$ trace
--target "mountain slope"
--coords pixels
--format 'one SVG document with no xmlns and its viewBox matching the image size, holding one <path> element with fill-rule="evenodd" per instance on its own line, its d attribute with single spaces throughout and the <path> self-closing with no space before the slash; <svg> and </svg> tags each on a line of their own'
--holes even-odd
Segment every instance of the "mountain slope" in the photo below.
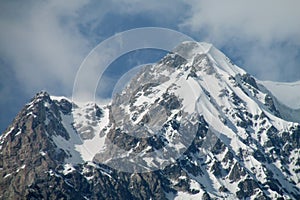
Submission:
<svg viewBox="0 0 300 200">
<path fill-rule="evenodd" d="M 238 199 L 248 198 L 267 199 L 271 198 L 300 199 L 300 124 L 286 120 L 282 108 L 278 106 L 276 98 L 268 91 L 261 88 L 256 79 L 235 65 L 224 54 L 208 43 L 184 42 L 177 47 L 156 64 L 143 68 L 124 90 L 113 98 L 109 105 L 98 105 L 94 103 L 79 104 L 65 98 L 51 97 L 45 92 L 39 93 L 18 115 L 12 124 L 0 138 L 1 147 L 0 184 L 3 199 L 23 198 L 36 199 L 48 197 L 52 199 L 62 198 L 83 199 L 171 199 L 197 198 Z"/>
<path fill-rule="evenodd" d="M 299 94 L 300 88 L 300 81 L 294 82 L 288 82 L 290 83 L 284 82 L 262 81 L 259 81 L 259 83 L 260 83 L 266 87 L 266 88 L 272 92 L 272 93 L 279 101 L 293 109 L 300 109 L 300 101 L 299 103 L 300 96 L 300 92 Z"/>
<path fill-rule="evenodd" d="M 299 101 L 300 95 L 300 82 L 288 83 L 283 83 L 268 81 L 259 81 L 260 90 L 272 93 L 272 97 L 277 108 L 283 118 L 287 120 L 296 122 L 300 123 L 300 105 Z"/>
</svg>

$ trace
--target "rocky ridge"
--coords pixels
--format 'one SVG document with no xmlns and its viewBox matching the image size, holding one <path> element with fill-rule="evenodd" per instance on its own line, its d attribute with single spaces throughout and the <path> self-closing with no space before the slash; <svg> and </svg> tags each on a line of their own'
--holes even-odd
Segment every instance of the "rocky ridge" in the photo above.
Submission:
<svg viewBox="0 0 300 200">
<path fill-rule="evenodd" d="M 156 64 L 142 70 L 122 92 L 113 99 L 111 105 L 98 105 L 94 103 L 79 104 L 68 99 L 49 96 L 46 92 L 38 93 L 17 116 L 11 126 L 0 136 L 0 190 L 4 192 L 0 195 L 0 199 L 174 199 L 179 198 L 226 199 L 243 199 L 247 198 L 264 199 L 300 199 L 300 125 L 284 118 L 272 94 L 262 91 L 255 78 L 236 66 L 225 56 L 210 44 L 186 42 L 182 44 Z M 174 158 L 170 163 L 169 157 Z M 140 164 L 137 169 L 136 163 Z"/>
</svg>

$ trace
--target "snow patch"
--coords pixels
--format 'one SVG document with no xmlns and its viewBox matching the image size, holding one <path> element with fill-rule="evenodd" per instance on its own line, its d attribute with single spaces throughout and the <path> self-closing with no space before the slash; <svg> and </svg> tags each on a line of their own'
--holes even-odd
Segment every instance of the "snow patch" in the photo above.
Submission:
<svg viewBox="0 0 300 200">
<path fill-rule="evenodd" d="M 46 156 L 46 153 L 43 151 L 38 152 L 41 154 L 39 155 Z"/>
<path fill-rule="evenodd" d="M 66 175 L 74 171 L 75 171 L 75 169 L 72 164 L 68 163 L 64 165 L 64 167 L 63 174 Z"/>
<path fill-rule="evenodd" d="M 3 177 L 5 179 L 12 175 L 11 173 L 7 174 Z"/>
<path fill-rule="evenodd" d="M 188 200 L 186 199 L 193 200 L 197 200 L 202 199 L 203 193 L 204 192 L 200 192 L 196 194 L 191 194 L 186 192 L 182 192 L 180 190 L 177 194 L 177 196 L 173 199 L 176 200 Z"/>
<path fill-rule="evenodd" d="M 52 100 L 55 100 L 59 102 L 64 99 L 65 100 L 69 101 L 70 102 L 72 101 L 68 98 L 64 96 L 50 96 L 51 101 Z"/>
<path fill-rule="evenodd" d="M 14 135 L 17 136 L 21 134 L 21 129 L 19 129 L 19 131 Z"/>
</svg>

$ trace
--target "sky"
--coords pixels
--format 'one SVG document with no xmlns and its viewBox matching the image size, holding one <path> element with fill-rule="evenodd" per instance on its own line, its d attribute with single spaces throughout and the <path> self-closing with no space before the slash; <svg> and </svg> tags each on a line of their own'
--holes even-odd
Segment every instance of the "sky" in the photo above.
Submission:
<svg viewBox="0 0 300 200">
<path fill-rule="evenodd" d="M 299 10 L 300 0 L 268 0 L 260 1 L 256 0 L 248 1 L 229 0 L 225 1 L 209 0 L 191 0 L 187 1 L 177 0 L 153 0 L 149 1 L 139 0 L 62 0 L 43 1 L 1 0 L 0 5 L 0 133 L 8 126 L 21 108 L 39 91 L 46 90 L 52 95 L 58 95 L 71 96 L 74 80 L 78 69 L 83 60 L 94 47 L 107 38 L 120 32 L 135 28 L 148 27 L 161 27 L 176 30 L 188 35 L 198 41 L 203 41 L 211 43 L 221 50 L 239 66 L 259 79 L 290 82 L 300 80 L 300 14 Z M 159 52 L 149 59 L 136 58 L 136 55 L 129 55 L 127 61 L 120 59 L 119 63 L 137 65 L 144 61 L 151 62 L 163 55 Z"/>
</svg>

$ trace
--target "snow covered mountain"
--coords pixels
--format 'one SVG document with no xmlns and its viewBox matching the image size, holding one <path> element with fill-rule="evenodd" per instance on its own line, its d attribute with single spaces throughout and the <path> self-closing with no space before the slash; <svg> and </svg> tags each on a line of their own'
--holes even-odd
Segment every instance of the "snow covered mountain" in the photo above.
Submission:
<svg viewBox="0 0 300 200">
<path fill-rule="evenodd" d="M 83 103 L 73 102 L 67 98 L 50 96 L 45 92 L 38 93 L 24 108 L 0 138 L 0 190 L 4 191 L 0 196 L 4 199 L 26 198 L 31 199 L 49 198 L 54 199 L 62 198 L 83 199 L 212 199 L 300 199 L 300 124 L 300 118 L 295 109 L 284 106 L 264 83 L 260 82 L 230 61 L 224 54 L 209 43 L 183 42 L 156 64 L 144 67 L 131 81 L 120 94 L 116 94 L 109 105 L 100 105 L 91 102 Z M 297 114 L 291 115 L 291 110 Z"/>
</svg>

